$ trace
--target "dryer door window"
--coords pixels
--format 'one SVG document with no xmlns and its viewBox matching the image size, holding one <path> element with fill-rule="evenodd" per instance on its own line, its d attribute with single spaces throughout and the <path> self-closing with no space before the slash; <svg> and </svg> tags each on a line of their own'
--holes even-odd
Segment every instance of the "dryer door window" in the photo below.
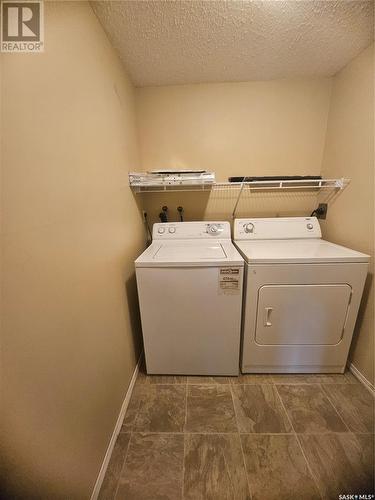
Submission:
<svg viewBox="0 0 375 500">
<path fill-rule="evenodd" d="M 257 318 L 255 338 L 256 342 L 261 345 L 335 345 L 339 343 L 343 334 L 351 296 L 352 289 L 348 284 L 313 285 L 266 285 L 260 288 L 258 292 Z"/>
</svg>

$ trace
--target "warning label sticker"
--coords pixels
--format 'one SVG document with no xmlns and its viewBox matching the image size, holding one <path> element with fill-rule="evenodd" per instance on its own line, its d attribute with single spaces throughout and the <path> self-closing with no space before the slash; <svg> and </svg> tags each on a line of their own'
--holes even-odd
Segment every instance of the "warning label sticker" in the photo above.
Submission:
<svg viewBox="0 0 375 500">
<path fill-rule="evenodd" d="M 241 276 L 239 268 L 231 268 L 225 267 L 227 268 L 219 268 L 219 294 L 238 294 L 240 291 L 240 284 Z"/>
</svg>

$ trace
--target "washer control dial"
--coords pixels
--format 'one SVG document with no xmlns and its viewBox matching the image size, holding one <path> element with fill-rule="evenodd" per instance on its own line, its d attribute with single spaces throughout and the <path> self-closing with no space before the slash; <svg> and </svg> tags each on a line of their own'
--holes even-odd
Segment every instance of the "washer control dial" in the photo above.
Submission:
<svg viewBox="0 0 375 500">
<path fill-rule="evenodd" d="M 171 233 L 172 234 L 176 232 L 176 228 L 174 227 L 169 227 L 169 231 L 168 229 L 169 233 Z"/>
<path fill-rule="evenodd" d="M 207 232 L 211 234 L 217 234 L 219 230 L 219 227 L 215 224 L 209 224 L 207 228 Z"/>
<path fill-rule="evenodd" d="M 313 230 L 313 226 L 314 227 L 312 223 L 308 223 L 307 225 L 307 229 L 311 230 L 312 228 Z"/>
<path fill-rule="evenodd" d="M 158 233 L 160 234 L 164 234 L 165 232 L 165 228 L 163 227 L 159 227 L 158 229 Z"/>
<path fill-rule="evenodd" d="M 253 233 L 254 231 L 254 225 L 252 223 L 248 223 L 244 225 L 245 234 L 246 233 Z"/>
</svg>

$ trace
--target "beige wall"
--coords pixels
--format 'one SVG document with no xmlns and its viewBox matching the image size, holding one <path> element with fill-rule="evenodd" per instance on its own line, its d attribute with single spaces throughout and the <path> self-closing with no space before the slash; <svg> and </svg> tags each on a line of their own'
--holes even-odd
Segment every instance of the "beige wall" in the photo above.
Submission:
<svg viewBox="0 0 375 500">
<path fill-rule="evenodd" d="M 2 151 L 2 188 L 3 338 L 3 407 L 4 429 L 2 444 L 7 457 L 9 487 L 26 498 L 89 498 L 133 371 L 139 351 L 138 325 L 133 260 L 143 248 L 144 238 L 141 218 L 134 199 L 127 185 L 127 171 L 138 168 L 135 126 L 134 90 L 88 3 L 45 2 L 45 54 L 2 55 L 3 74 Z"/>
<path fill-rule="evenodd" d="M 351 183 L 343 195 L 330 207 L 327 221 L 323 228 L 325 237 L 333 241 L 367 253 L 374 257 L 374 46 L 371 46 L 359 55 L 334 77 L 322 171 L 326 177 L 351 177 Z M 351 355 L 354 364 L 368 380 L 374 383 L 374 285 L 373 281 L 374 263 L 372 258 L 369 274 L 356 329 Z"/>
<path fill-rule="evenodd" d="M 142 169 L 147 170 L 161 168 L 202 168 L 215 170 L 217 180 L 224 181 L 231 175 L 288 175 L 319 174 L 321 165 L 325 137 L 331 85 L 331 79 L 316 79 L 286 80 L 255 82 L 187 85 L 183 86 L 155 87 L 137 89 L 137 117 Z M 179 204 L 186 206 L 186 216 L 190 219 L 200 218 L 229 217 L 233 206 L 233 199 L 228 193 L 219 195 L 197 194 L 193 197 L 189 195 L 142 195 L 142 204 L 150 213 L 151 219 L 154 220 L 163 204 L 173 207 L 176 216 L 175 207 Z M 298 212 L 304 214 L 314 207 L 316 201 L 277 197 L 258 198 L 239 207 L 239 215 L 250 212 L 254 215 L 287 215 Z"/>
</svg>

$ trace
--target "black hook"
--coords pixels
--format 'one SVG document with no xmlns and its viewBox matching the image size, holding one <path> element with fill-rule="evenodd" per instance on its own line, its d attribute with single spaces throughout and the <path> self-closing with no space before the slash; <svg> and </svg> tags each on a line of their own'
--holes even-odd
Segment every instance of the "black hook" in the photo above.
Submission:
<svg viewBox="0 0 375 500">
<path fill-rule="evenodd" d="M 183 222 L 183 208 L 182 206 L 178 206 L 177 209 L 177 210 L 179 213 L 180 217 L 180 221 Z"/>
</svg>

